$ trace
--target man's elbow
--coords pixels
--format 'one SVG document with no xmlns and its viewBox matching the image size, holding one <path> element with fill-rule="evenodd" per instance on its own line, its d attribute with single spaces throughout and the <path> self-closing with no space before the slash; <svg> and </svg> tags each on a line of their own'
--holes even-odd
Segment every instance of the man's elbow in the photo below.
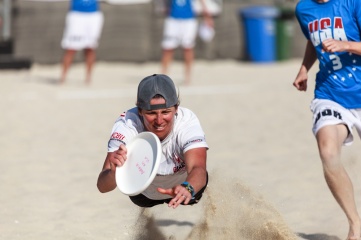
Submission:
<svg viewBox="0 0 361 240">
<path fill-rule="evenodd" d="M 98 181 L 97 183 L 97 187 L 100 193 L 106 193 L 111 191 L 115 189 L 116 187 L 116 183 L 114 186 L 107 184 L 101 183 L 103 182 Z"/>
<path fill-rule="evenodd" d="M 105 187 L 98 181 L 97 183 L 97 187 L 100 193 L 104 193 L 109 192 L 105 189 L 107 188 L 103 188 Z"/>
</svg>

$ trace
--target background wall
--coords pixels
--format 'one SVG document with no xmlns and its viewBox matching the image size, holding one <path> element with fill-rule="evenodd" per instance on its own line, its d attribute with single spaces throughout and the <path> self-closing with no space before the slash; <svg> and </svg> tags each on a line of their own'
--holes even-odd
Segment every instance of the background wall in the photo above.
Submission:
<svg viewBox="0 0 361 240">
<path fill-rule="evenodd" d="M 164 17 L 161 13 L 156 15 L 154 2 L 149 3 L 130 5 L 112 5 L 101 2 L 101 6 L 105 19 L 104 26 L 96 59 L 104 61 L 129 61 L 134 62 L 159 61 L 161 54 L 160 43 L 162 35 Z M 13 0 L 13 11 L 12 32 L 15 56 L 30 57 L 35 63 L 48 64 L 59 63 L 63 52 L 60 45 L 65 22 L 65 17 L 68 10 L 68 2 L 42 2 Z M 223 13 L 215 18 L 215 24 L 216 36 L 212 42 L 206 44 L 197 39 L 196 54 L 196 59 L 238 59 L 242 60 L 244 55 L 243 28 L 238 9 L 257 4 L 275 4 L 275 2 L 265 1 L 223 0 Z M 299 29 L 297 22 L 293 18 L 293 37 L 291 50 L 291 57 L 302 57 L 306 41 Z M 180 59 L 183 53 L 178 49 L 175 55 L 176 59 Z M 82 54 L 78 53 L 75 61 L 82 61 Z M 288 1 L 288 6 L 293 8 L 294 4 Z"/>
</svg>

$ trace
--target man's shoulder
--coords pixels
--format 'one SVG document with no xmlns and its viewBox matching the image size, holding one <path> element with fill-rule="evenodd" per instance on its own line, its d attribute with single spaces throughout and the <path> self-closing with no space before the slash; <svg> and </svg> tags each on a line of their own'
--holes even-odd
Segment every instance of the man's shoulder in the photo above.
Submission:
<svg viewBox="0 0 361 240">
<path fill-rule="evenodd" d="M 295 9 L 296 12 L 300 10 L 301 9 L 309 7 L 310 5 L 314 5 L 316 3 L 312 0 L 301 0 L 297 2 Z"/>
<path fill-rule="evenodd" d="M 185 118 L 189 118 L 196 117 L 196 115 L 191 109 L 183 107 L 178 107 L 178 112 L 176 113 L 180 116 L 178 117 Z"/>
<path fill-rule="evenodd" d="M 116 122 L 120 121 L 133 120 L 138 120 L 140 117 L 139 116 L 137 107 L 135 107 L 130 109 L 129 109 L 121 113 L 117 118 Z"/>
</svg>

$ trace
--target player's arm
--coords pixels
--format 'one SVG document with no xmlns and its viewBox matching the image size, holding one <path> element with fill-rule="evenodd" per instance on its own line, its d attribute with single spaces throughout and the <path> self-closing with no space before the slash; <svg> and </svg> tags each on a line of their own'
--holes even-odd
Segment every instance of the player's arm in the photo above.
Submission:
<svg viewBox="0 0 361 240">
<path fill-rule="evenodd" d="M 103 193 L 111 191 L 115 189 L 116 187 L 115 174 L 115 170 L 117 166 L 123 166 L 127 158 L 126 153 L 127 155 L 127 150 L 125 146 L 126 145 L 120 145 L 119 149 L 113 152 L 108 152 L 105 160 L 103 166 L 101 173 L 99 175 L 97 183 L 98 190 Z"/>
<path fill-rule="evenodd" d="M 200 190 L 206 185 L 207 177 L 206 166 L 207 148 L 203 147 L 201 148 L 197 148 L 189 150 L 185 153 L 185 158 L 186 168 L 188 175 L 186 181 L 192 186 L 194 190 L 193 194 L 197 193 Z M 180 185 L 177 185 L 170 189 L 158 188 L 158 191 L 163 194 L 168 194 L 174 198 L 169 202 L 168 206 L 175 208 L 183 202 L 184 204 L 188 204 L 193 197 L 191 192 L 185 187 Z"/>
<path fill-rule="evenodd" d="M 309 40 L 308 39 L 305 51 L 303 60 L 299 71 L 293 83 L 293 84 L 298 90 L 302 91 L 306 91 L 307 89 L 308 72 L 311 68 L 317 59 L 317 56 L 316 51 L 311 41 Z"/>
<path fill-rule="evenodd" d="M 194 189 L 194 193 L 196 193 L 200 190 L 206 185 L 207 177 L 206 164 L 207 152 L 207 148 L 203 147 L 201 148 L 196 148 L 188 150 L 185 154 L 186 169 L 188 174 L 187 180 L 186 181 L 192 185 Z"/>
<path fill-rule="evenodd" d="M 200 0 L 201 5 L 203 10 L 202 14 L 205 22 L 208 26 L 213 27 L 214 27 L 214 23 L 213 18 L 208 9 L 207 8 L 205 1 L 206 0 Z"/>
<path fill-rule="evenodd" d="M 164 5 L 163 9 L 163 13 L 166 17 L 167 16 L 170 14 L 170 9 L 172 2 L 171 4 L 171 0 L 163 0 L 163 7 Z"/>
</svg>

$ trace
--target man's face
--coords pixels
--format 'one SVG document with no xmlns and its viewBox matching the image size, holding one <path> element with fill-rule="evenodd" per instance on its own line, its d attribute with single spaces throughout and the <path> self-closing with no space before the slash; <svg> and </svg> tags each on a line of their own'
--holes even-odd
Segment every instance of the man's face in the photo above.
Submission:
<svg viewBox="0 0 361 240">
<path fill-rule="evenodd" d="M 158 136 L 160 140 L 162 140 L 166 138 L 171 131 L 173 127 L 174 119 L 177 109 L 176 107 L 172 107 L 170 108 L 166 108 L 154 110 L 143 110 L 143 109 L 140 111 L 140 115 L 143 116 L 144 123 L 145 129 L 151 132 L 152 132 Z M 161 98 L 154 98 L 150 101 L 150 105 L 165 104 L 165 99 Z"/>
</svg>

